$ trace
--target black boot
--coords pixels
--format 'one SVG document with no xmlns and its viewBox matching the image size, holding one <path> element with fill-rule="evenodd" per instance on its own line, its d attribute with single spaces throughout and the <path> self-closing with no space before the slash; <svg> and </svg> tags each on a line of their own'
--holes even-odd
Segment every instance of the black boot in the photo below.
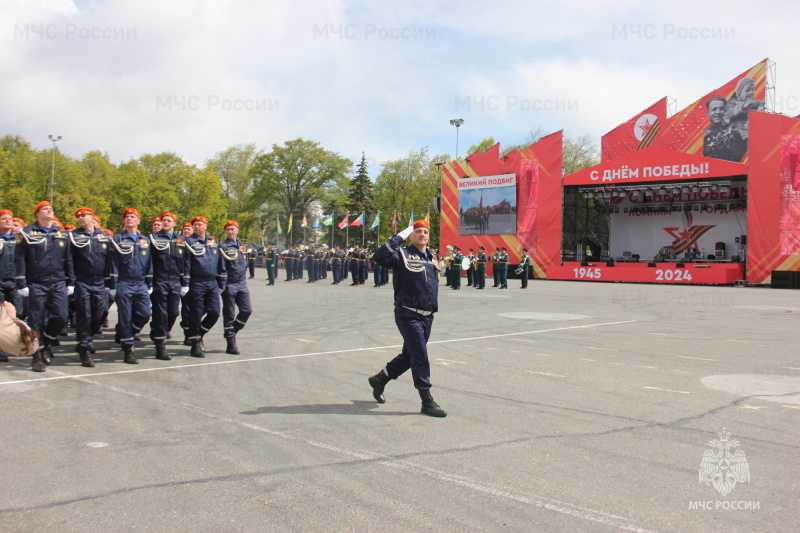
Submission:
<svg viewBox="0 0 800 533">
<path fill-rule="evenodd" d="M 422 403 L 421 413 L 429 416 L 438 417 L 446 417 L 447 414 L 433 399 L 429 389 L 420 389 L 419 393 Z"/>
<path fill-rule="evenodd" d="M 202 341 L 192 341 L 192 345 L 191 349 L 190 354 L 193 357 L 201 358 L 205 358 L 205 354 L 204 347 Z"/>
<path fill-rule="evenodd" d="M 10 362 L 9 357 L 7 353 L 1 350 L 0 351 L 0 362 Z"/>
<path fill-rule="evenodd" d="M 390 380 L 389 376 L 386 374 L 385 370 L 380 370 L 376 375 L 369 377 L 368 381 L 373 389 L 373 396 L 378 403 L 385 403 L 385 398 L 383 394 L 385 386 Z"/>
<path fill-rule="evenodd" d="M 50 365 L 52 361 L 53 354 L 52 349 L 50 345 L 46 345 L 40 352 L 40 359 L 42 363 L 46 365 Z"/>
<path fill-rule="evenodd" d="M 134 345 L 127 345 L 123 347 L 124 353 L 124 363 L 129 364 L 137 364 L 139 363 L 138 359 L 134 355 Z"/>
<path fill-rule="evenodd" d="M 163 360 L 171 360 L 172 358 L 167 352 L 166 347 L 165 340 L 161 339 L 154 341 L 156 349 L 156 359 Z"/>
<path fill-rule="evenodd" d="M 91 368 L 96 366 L 90 355 L 90 349 L 87 347 L 78 345 L 78 351 L 82 366 Z"/>
<path fill-rule="evenodd" d="M 226 353 L 228 354 L 239 355 L 240 353 L 235 336 L 227 338 L 227 346 Z"/>
<path fill-rule="evenodd" d="M 46 372 L 46 366 L 42 361 L 41 357 L 43 350 L 38 350 L 33 354 L 32 367 L 32 371 L 37 372 Z"/>
</svg>

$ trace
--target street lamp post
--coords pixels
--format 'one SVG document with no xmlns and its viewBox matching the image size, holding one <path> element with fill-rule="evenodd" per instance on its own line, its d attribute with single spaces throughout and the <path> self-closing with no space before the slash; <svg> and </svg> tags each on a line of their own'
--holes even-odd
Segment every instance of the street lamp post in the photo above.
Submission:
<svg viewBox="0 0 800 533">
<path fill-rule="evenodd" d="M 456 160 L 458 157 L 458 139 L 459 135 L 458 134 L 460 126 L 464 123 L 464 119 L 452 119 L 450 120 L 450 124 L 455 126 L 457 131 L 456 147 L 456 151 L 455 158 Z"/>
<path fill-rule="evenodd" d="M 62 140 L 62 136 L 48 135 L 48 138 L 52 141 L 53 145 L 52 155 L 51 176 L 51 186 L 50 203 L 53 204 L 54 202 L 54 191 L 55 185 L 54 176 L 55 158 L 56 142 Z"/>
</svg>

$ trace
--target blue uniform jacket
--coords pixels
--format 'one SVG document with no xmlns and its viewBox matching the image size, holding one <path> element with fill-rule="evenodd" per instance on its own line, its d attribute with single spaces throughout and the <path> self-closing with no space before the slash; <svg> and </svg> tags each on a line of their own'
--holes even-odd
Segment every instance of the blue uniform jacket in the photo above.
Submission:
<svg viewBox="0 0 800 533">
<path fill-rule="evenodd" d="M 227 283 L 230 284 L 245 282 L 246 278 L 246 271 L 248 267 L 248 262 L 249 258 L 244 246 L 237 242 L 227 239 L 219 245 L 227 272 Z"/>
<path fill-rule="evenodd" d="M 225 262 L 219 252 L 219 243 L 215 238 L 208 236 L 203 240 L 196 236 L 192 235 L 186 239 L 186 251 L 189 253 L 188 258 L 188 274 L 189 280 L 200 281 L 207 281 L 216 280 L 221 290 L 225 286 L 227 279 L 227 275 Z"/>
<path fill-rule="evenodd" d="M 68 286 L 74 286 L 75 281 L 72 257 L 70 250 L 70 244 L 67 233 L 54 230 L 48 231 L 41 227 L 37 222 L 24 228 L 17 238 L 17 245 L 15 249 L 16 281 L 18 289 L 27 287 L 28 283 L 43 284 L 55 283 L 65 281 Z"/>
<path fill-rule="evenodd" d="M 96 228 L 92 234 L 80 228 L 78 228 L 69 233 L 75 275 L 78 281 L 94 284 L 103 283 L 107 271 L 109 258 L 111 254 L 111 238 L 103 231 Z"/>
<path fill-rule="evenodd" d="M 148 238 L 142 233 L 133 235 L 124 230 L 112 237 L 112 253 L 108 262 L 107 277 L 107 286 L 112 289 L 116 289 L 118 281 L 133 282 L 144 282 L 148 288 L 152 288 L 153 272 L 151 246 Z M 135 242 L 131 237 L 136 237 Z"/>
<path fill-rule="evenodd" d="M 162 230 L 149 236 L 152 247 L 153 275 L 154 283 L 167 283 L 177 281 L 183 286 L 188 286 L 188 261 L 186 247 L 183 237 L 178 233 L 173 233 L 171 237 Z"/>
<path fill-rule="evenodd" d="M 14 280 L 16 276 L 16 267 L 14 259 L 14 251 L 16 246 L 17 234 L 12 233 L 7 235 L 0 234 L 0 280 Z"/>
<path fill-rule="evenodd" d="M 403 240 L 400 236 L 394 236 L 377 249 L 373 257 L 375 262 L 394 271 L 393 282 L 395 306 L 417 309 L 434 312 L 438 311 L 438 271 L 434 262 L 434 258 L 430 252 L 420 252 L 415 246 L 401 247 Z"/>
</svg>

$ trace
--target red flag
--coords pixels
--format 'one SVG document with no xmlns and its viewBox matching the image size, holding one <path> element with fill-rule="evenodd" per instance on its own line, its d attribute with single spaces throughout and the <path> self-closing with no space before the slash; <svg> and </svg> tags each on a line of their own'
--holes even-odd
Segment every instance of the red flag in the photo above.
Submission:
<svg viewBox="0 0 800 533">
<path fill-rule="evenodd" d="M 482 209 L 483 207 L 482 190 L 480 194 L 479 208 Z"/>
<path fill-rule="evenodd" d="M 392 229 L 393 233 L 397 231 L 397 213 L 395 212 L 393 213 L 392 222 Z"/>
<path fill-rule="evenodd" d="M 346 215 L 342 222 L 339 224 L 338 225 L 339 229 L 343 229 L 348 226 L 349 222 L 349 215 Z"/>
</svg>

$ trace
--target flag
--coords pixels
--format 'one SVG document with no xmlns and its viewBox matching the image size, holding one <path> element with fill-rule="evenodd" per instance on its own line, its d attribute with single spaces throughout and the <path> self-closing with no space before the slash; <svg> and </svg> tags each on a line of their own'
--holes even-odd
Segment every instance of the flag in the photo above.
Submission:
<svg viewBox="0 0 800 533">
<path fill-rule="evenodd" d="M 302 220 L 301 227 L 303 228 L 307 227 L 307 220 L 305 215 L 304 215 Z"/>
<path fill-rule="evenodd" d="M 429 223 L 430 223 L 430 212 L 429 209 L 425 217 L 425 221 Z"/>
<path fill-rule="evenodd" d="M 392 219 L 392 232 L 395 233 L 397 232 L 397 215 L 396 210 L 393 214 Z"/>
<path fill-rule="evenodd" d="M 349 215 L 346 215 L 342 222 L 339 225 L 338 223 L 338 228 L 341 229 L 343 229 L 349 225 Z"/>
<path fill-rule="evenodd" d="M 291 233 L 292 232 L 293 214 L 290 214 L 287 225 L 287 231 Z"/>
<path fill-rule="evenodd" d="M 378 226 L 380 223 L 380 213 L 379 211 L 369 229 L 372 230 L 373 230 L 378 227 Z"/>
<path fill-rule="evenodd" d="M 414 217 L 413 212 L 412 210 L 409 221 L 409 225 L 413 225 L 414 221 Z"/>
<path fill-rule="evenodd" d="M 350 225 L 355 227 L 358 226 L 363 226 L 364 224 L 364 213 L 363 213 L 353 221 Z"/>
<path fill-rule="evenodd" d="M 322 220 L 322 224 L 325 226 L 331 226 L 333 223 L 333 214 L 329 214 L 331 215 L 326 215 L 324 219 Z"/>
<path fill-rule="evenodd" d="M 312 223 L 312 228 L 318 228 L 320 225 L 320 216 L 318 215 L 315 220 L 313 224 Z"/>
<path fill-rule="evenodd" d="M 282 234 L 283 232 L 280 224 L 279 217 L 276 216 L 277 228 L 277 230 L 278 234 Z"/>
</svg>

